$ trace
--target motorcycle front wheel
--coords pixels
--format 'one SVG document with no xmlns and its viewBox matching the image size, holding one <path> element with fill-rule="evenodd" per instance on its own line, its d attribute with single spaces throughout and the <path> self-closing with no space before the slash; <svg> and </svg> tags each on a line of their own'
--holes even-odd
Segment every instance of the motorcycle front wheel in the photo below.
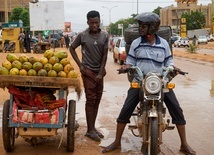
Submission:
<svg viewBox="0 0 214 155">
<path fill-rule="evenodd" d="M 150 119 L 151 121 L 151 138 L 150 149 L 151 155 L 157 155 L 159 153 L 158 148 L 158 120 L 156 117 Z"/>
</svg>

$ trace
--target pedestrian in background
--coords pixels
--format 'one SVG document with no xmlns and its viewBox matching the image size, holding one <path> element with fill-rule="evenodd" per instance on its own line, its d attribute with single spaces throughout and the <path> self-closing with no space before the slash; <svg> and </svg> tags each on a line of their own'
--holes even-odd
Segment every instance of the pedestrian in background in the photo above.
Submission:
<svg viewBox="0 0 214 155">
<path fill-rule="evenodd" d="M 82 77 L 86 98 L 85 110 L 86 116 L 87 127 L 87 131 L 85 135 L 86 136 L 95 141 L 100 142 L 100 138 L 104 138 L 103 134 L 96 129 L 95 124 L 102 95 L 103 91 L 104 83 L 104 77 L 106 74 L 105 66 L 107 61 L 108 47 L 108 33 L 100 29 L 100 16 L 99 12 L 93 10 L 93 11 L 88 12 L 87 17 L 87 23 L 89 27 L 85 30 L 79 33 L 75 38 L 71 44 L 70 48 L 70 52 L 73 58 L 77 64 L 80 70 Z M 82 60 L 80 60 L 76 52 L 76 48 L 81 46 Z"/>
<path fill-rule="evenodd" d="M 195 47 L 196 43 L 196 39 L 197 41 L 196 35 L 194 35 L 193 40 L 193 44 Z"/>
<path fill-rule="evenodd" d="M 24 51 L 25 46 L 24 42 L 25 38 L 25 31 L 23 32 L 21 28 L 20 33 L 18 38 L 19 42 L 20 52 L 23 53 Z"/>
<path fill-rule="evenodd" d="M 31 37 L 28 30 L 27 32 L 26 30 L 25 36 L 25 40 L 24 40 L 26 52 L 29 53 L 31 53 L 31 46 L 30 48 Z"/>
<path fill-rule="evenodd" d="M 70 40 L 69 36 L 67 34 L 65 37 L 65 42 L 67 50 L 69 48 Z"/>
</svg>

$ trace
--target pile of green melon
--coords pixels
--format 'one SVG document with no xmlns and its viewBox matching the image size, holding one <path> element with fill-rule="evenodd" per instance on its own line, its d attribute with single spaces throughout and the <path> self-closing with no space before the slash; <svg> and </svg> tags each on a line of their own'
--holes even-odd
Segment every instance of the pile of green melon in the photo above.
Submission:
<svg viewBox="0 0 214 155">
<path fill-rule="evenodd" d="M 63 51 L 59 51 L 55 52 L 52 50 L 46 50 L 41 58 L 39 58 L 35 56 L 29 57 L 25 54 L 21 54 L 20 56 L 15 55 L 17 54 L 11 53 L 7 54 L 6 58 L 7 59 L 2 62 L 2 66 L 0 66 L 0 75 L 11 75 L 32 76 L 39 76 L 56 77 L 73 78 L 77 78 L 79 74 L 75 71 L 68 58 L 68 56 L 67 52 Z"/>
</svg>

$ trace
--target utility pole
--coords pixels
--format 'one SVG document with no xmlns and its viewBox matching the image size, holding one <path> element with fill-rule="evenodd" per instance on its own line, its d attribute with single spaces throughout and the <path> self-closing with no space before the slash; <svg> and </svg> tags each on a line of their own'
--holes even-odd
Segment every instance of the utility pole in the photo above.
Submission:
<svg viewBox="0 0 214 155">
<path fill-rule="evenodd" d="M 137 1 L 137 15 L 139 13 L 138 11 L 138 7 L 139 3 L 138 5 L 138 0 Z"/>
<path fill-rule="evenodd" d="M 7 0 L 4 0 L 5 10 L 5 23 L 9 22 L 8 21 L 8 5 Z"/>
<path fill-rule="evenodd" d="M 213 35 L 214 31 L 214 0 L 212 0 L 212 4 L 211 9 L 212 7 L 211 14 L 211 31 Z"/>
<path fill-rule="evenodd" d="M 111 10 L 116 7 L 118 7 L 117 6 L 117 5 L 110 8 L 103 6 L 101 7 L 104 8 L 108 9 L 109 13 L 109 23 L 110 35 L 111 37 Z"/>
</svg>

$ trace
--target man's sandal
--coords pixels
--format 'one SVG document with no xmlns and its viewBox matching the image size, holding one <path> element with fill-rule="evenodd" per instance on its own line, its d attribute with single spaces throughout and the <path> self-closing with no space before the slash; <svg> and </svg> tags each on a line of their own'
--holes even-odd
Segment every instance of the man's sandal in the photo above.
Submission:
<svg viewBox="0 0 214 155">
<path fill-rule="evenodd" d="M 196 155 L 196 152 L 194 150 L 187 148 L 189 149 L 185 149 L 181 148 L 182 149 L 178 150 L 186 155 Z"/>
<path fill-rule="evenodd" d="M 104 138 L 104 135 L 100 132 L 97 130 L 95 131 L 100 138 Z"/>
<path fill-rule="evenodd" d="M 99 136 L 97 135 L 99 134 L 93 133 L 95 134 L 86 133 L 85 136 L 97 142 L 100 142 L 101 140 Z"/>
<path fill-rule="evenodd" d="M 109 146 L 103 148 L 102 153 L 106 153 L 119 149 L 121 149 L 121 147 L 117 147 L 109 145 Z"/>
</svg>

